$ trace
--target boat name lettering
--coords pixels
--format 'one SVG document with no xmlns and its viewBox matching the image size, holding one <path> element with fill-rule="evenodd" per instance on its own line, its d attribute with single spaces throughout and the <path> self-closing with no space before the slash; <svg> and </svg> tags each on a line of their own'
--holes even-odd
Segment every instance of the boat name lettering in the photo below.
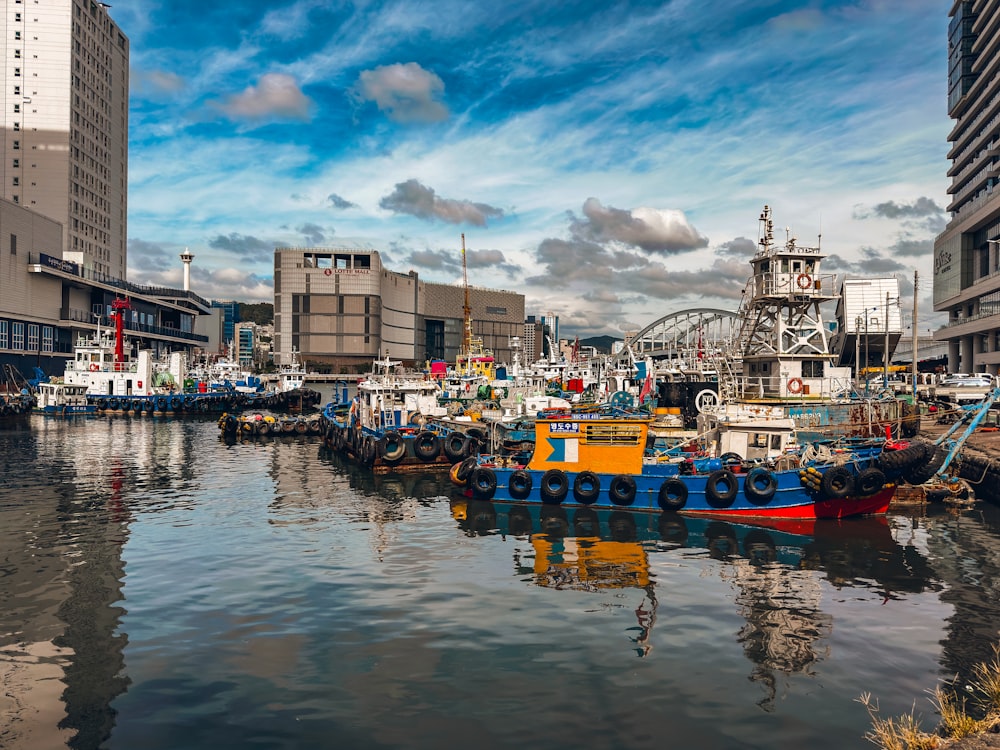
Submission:
<svg viewBox="0 0 1000 750">
<path fill-rule="evenodd" d="M 580 425 L 576 422 L 552 422 L 549 426 L 550 434 L 555 434 L 559 433 L 564 434 L 579 434 L 580 430 Z"/>
</svg>

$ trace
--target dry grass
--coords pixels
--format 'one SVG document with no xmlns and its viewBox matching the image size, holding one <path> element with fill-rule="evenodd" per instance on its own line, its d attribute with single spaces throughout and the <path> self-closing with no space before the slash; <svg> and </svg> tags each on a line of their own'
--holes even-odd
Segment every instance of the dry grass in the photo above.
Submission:
<svg viewBox="0 0 1000 750">
<path fill-rule="evenodd" d="M 1000 644 L 994 644 L 991 659 L 974 667 L 970 683 L 962 693 L 953 685 L 935 687 L 931 700 L 940 717 L 940 721 L 934 732 L 924 732 L 920 726 L 920 720 L 915 714 L 915 707 L 908 713 L 895 718 L 884 718 L 880 715 L 877 700 L 873 700 L 870 693 L 863 694 L 858 700 L 867 710 L 873 727 L 864 737 L 883 750 L 932 750 L 946 746 L 950 740 L 971 736 L 987 731 L 1000 722 Z M 973 716 L 968 710 L 970 702 L 977 710 Z"/>
</svg>

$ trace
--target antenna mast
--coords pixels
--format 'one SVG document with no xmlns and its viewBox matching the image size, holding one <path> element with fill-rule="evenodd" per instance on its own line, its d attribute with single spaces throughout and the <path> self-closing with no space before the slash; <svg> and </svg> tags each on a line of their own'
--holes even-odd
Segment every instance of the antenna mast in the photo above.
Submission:
<svg viewBox="0 0 1000 750">
<path fill-rule="evenodd" d="M 463 275 L 464 297 L 463 313 L 464 317 L 463 352 L 467 354 L 471 352 L 472 323 L 471 320 L 471 308 L 469 298 L 469 290 L 466 259 L 465 236 L 463 232 L 461 235 L 461 246 Z"/>
</svg>

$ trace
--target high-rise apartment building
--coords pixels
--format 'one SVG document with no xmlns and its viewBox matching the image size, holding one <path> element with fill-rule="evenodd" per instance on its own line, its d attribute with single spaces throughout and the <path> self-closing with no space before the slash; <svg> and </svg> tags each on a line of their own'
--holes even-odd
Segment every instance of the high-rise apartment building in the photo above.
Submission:
<svg viewBox="0 0 1000 750">
<path fill-rule="evenodd" d="M 2 197 L 63 224 L 61 258 L 75 263 L 92 278 L 126 279 L 128 86 L 129 41 L 108 15 L 108 4 L 91 0 L 5 0 L 2 22 L 3 109 L 4 127 L 0 137 Z"/>
<path fill-rule="evenodd" d="M 997 373 L 1000 366 L 1000 146 L 1000 4 L 994 0 L 955 0 L 951 5 L 948 44 L 948 113 L 956 122 L 949 136 L 950 222 L 934 242 L 933 293 L 935 311 L 948 312 L 948 323 L 933 335 L 936 341 L 948 342 L 948 366 L 951 371 Z"/>
</svg>

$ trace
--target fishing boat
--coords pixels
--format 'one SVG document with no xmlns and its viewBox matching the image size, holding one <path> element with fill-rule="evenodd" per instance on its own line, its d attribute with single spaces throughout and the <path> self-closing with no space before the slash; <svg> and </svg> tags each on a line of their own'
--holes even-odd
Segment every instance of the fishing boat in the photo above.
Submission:
<svg viewBox="0 0 1000 750">
<path fill-rule="evenodd" d="M 571 412 L 557 415 L 539 415 L 535 422 L 534 450 L 527 459 L 490 455 L 472 456 L 452 466 L 451 478 L 475 499 L 511 502 L 626 509 L 748 519 L 755 518 L 837 518 L 886 513 L 895 490 L 895 480 L 923 454 L 909 456 L 904 445 L 882 441 L 846 441 L 838 444 L 810 446 L 795 453 L 749 463 L 734 454 L 717 458 L 662 454 L 647 449 L 651 416 Z M 894 462 L 882 461 L 881 453 L 899 448 Z"/>
<path fill-rule="evenodd" d="M 468 456 L 473 447 L 472 438 L 462 431 L 449 429 L 429 421 L 433 418 L 447 417 L 447 409 L 439 403 L 440 387 L 435 380 L 403 370 L 401 361 L 391 360 L 388 355 L 383 359 L 375 359 L 371 374 L 357 384 L 357 393 L 347 405 L 329 403 L 321 412 L 320 421 L 325 445 L 378 472 L 430 470 L 448 470 L 452 463 Z"/>
</svg>

